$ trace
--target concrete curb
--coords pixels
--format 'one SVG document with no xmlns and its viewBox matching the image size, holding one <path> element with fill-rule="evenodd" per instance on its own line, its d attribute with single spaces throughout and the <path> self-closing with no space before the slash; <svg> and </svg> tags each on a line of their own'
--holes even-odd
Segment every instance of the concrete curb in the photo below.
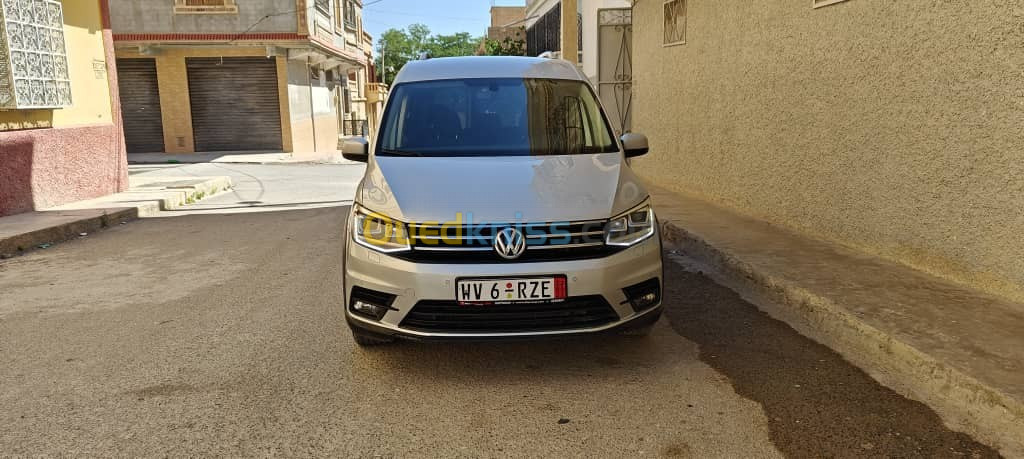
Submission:
<svg viewBox="0 0 1024 459">
<path fill-rule="evenodd" d="M 232 184 L 230 177 L 210 177 L 199 182 L 187 184 L 172 183 L 162 186 L 159 181 L 147 182 L 146 186 L 155 187 L 159 189 L 132 188 L 128 191 L 107 197 L 74 203 L 45 210 L 37 214 L 47 214 L 46 221 L 59 219 L 59 222 L 41 223 L 26 222 L 24 232 L 7 236 L 0 237 L 0 256 L 6 257 L 29 252 L 44 244 L 55 244 L 76 238 L 82 233 L 92 233 L 111 226 L 156 214 L 163 210 L 177 209 L 231 188 Z M 23 214 L 12 216 L 29 220 L 36 217 Z"/>
<path fill-rule="evenodd" d="M 932 356 L 865 322 L 840 304 L 802 288 L 794 283 L 759 270 L 725 248 L 712 245 L 698 235 L 671 221 L 663 221 L 662 226 L 665 248 L 681 251 L 702 265 L 716 281 L 752 297 L 753 302 L 774 318 L 784 321 L 800 333 L 828 346 L 883 384 L 910 398 L 923 402 L 936 411 L 949 424 L 1000 450 L 1006 457 L 1024 457 L 1024 402 L 987 385 Z"/>
<path fill-rule="evenodd" d="M 169 186 L 164 189 L 171 191 L 176 191 L 179 196 L 165 198 L 160 201 L 160 210 L 171 210 L 180 208 L 199 201 L 205 198 L 227 190 L 232 187 L 232 180 L 228 177 L 225 176 L 221 177 L 212 177 L 198 184 L 182 186 Z"/>
<path fill-rule="evenodd" d="M 43 244 L 53 244 L 73 239 L 84 233 L 92 233 L 125 222 L 137 219 L 139 215 L 139 208 L 113 208 L 104 210 L 101 214 L 72 221 L 0 239 L 0 256 L 7 257 L 31 251 Z"/>
</svg>

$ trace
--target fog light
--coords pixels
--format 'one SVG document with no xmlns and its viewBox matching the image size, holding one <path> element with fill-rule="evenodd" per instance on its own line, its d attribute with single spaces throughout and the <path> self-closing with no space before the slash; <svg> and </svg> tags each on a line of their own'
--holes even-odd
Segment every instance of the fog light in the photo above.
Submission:
<svg viewBox="0 0 1024 459">
<path fill-rule="evenodd" d="M 656 302 L 657 298 L 656 294 L 652 292 L 645 294 L 634 300 L 634 303 L 639 305 L 644 306 L 650 305 Z"/>
<path fill-rule="evenodd" d="M 634 310 L 638 312 L 656 306 L 660 301 L 660 284 L 657 278 L 653 278 L 643 282 L 627 287 L 623 289 L 627 300 L 631 305 Z"/>
<path fill-rule="evenodd" d="M 349 303 L 351 312 L 355 314 L 375 320 L 379 320 L 383 318 L 387 311 L 392 309 L 391 306 L 396 296 L 359 287 L 353 287 L 351 298 Z"/>
<path fill-rule="evenodd" d="M 357 312 L 363 313 L 367 315 L 375 317 L 375 318 L 383 316 L 382 310 L 386 311 L 387 308 L 358 300 L 353 303 L 353 309 Z"/>
</svg>

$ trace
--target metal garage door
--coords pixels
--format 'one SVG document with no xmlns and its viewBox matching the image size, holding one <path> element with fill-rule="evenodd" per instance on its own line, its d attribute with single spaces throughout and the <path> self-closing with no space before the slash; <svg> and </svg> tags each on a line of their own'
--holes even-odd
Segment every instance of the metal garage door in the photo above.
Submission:
<svg viewBox="0 0 1024 459">
<path fill-rule="evenodd" d="M 186 58 L 193 130 L 196 151 L 281 150 L 282 140 L 276 64 L 274 58 L 254 57 L 236 57 L 232 58 Z"/>
<path fill-rule="evenodd" d="M 125 140 L 128 153 L 164 152 L 164 139 L 155 60 L 150 58 L 117 58 L 116 62 Z"/>
</svg>

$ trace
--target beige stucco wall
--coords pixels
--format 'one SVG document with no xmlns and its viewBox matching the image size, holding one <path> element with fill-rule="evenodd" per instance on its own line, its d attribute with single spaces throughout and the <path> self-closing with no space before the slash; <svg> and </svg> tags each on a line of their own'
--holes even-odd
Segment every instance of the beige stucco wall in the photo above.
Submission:
<svg viewBox="0 0 1024 459">
<path fill-rule="evenodd" d="M 662 47 L 662 1 L 640 0 L 634 10 L 636 94 L 635 129 L 650 136 L 652 154 L 635 162 L 637 170 L 654 182 L 725 205 L 754 216 L 857 247 L 963 283 L 1024 300 L 1024 37 L 1020 6 L 997 0 L 917 1 L 854 0 L 813 10 L 811 0 L 689 1 L 686 45 Z"/>
<path fill-rule="evenodd" d="M 490 27 L 505 27 L 518 21 L 522 21 L 526 16 L 526 6 L 490 6 Z"/>
</svg>

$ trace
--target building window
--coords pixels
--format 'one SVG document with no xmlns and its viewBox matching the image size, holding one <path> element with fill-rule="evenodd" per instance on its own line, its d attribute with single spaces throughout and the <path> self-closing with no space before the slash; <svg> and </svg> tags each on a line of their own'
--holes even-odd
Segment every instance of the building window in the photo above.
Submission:
<svg viewBox="0 0 1024 459">
<path fill-rule="evenodd" d="M 174 5 L 174 12 L 178 14 L 230 14 L 238 12 L 238 7 L 235 0 L 175 0 Z"/>
<path fill-rule="evenodd" d="M 356 6 L 355 0 L 345 0 L 344 23 L 345 28 L 349 29 L 354 31 L 358 29 L 357 4 Z"/>
<path fill-rule="evenodd" d="M 667 46 L 681 44 L 685 44 L 686 20 L 686 0 L 669 0 L 664 3 L 663 34 L 663 45 Z"/>
<path fill-rule="evenodd" d="M 812 0 L 812 7 L 817 8 L 843 2 L 847 0 Z"/>
<path fill-rule="evenodd" d="M 325 16 L 330 16 L 330 0 L 315 0 L 315 7 L 318 12 Z"/>
<path fill-rule="evenodd" d="M 336 31 L 340 34 L 343 29 L 344 13 L 344 4 L 346 0 L 335 0 L 335 12 L 334 19 L 335 27 Z"/>
<path fill-rule="evenodd" d="M 61 2 L 53 0 L 37 0 L 29 4 L 3 0 L 0 3 L 0 109 L 30 109 L 67 107 L 72 104 L 69 70 L 66 52 Z"/>
</svg>

